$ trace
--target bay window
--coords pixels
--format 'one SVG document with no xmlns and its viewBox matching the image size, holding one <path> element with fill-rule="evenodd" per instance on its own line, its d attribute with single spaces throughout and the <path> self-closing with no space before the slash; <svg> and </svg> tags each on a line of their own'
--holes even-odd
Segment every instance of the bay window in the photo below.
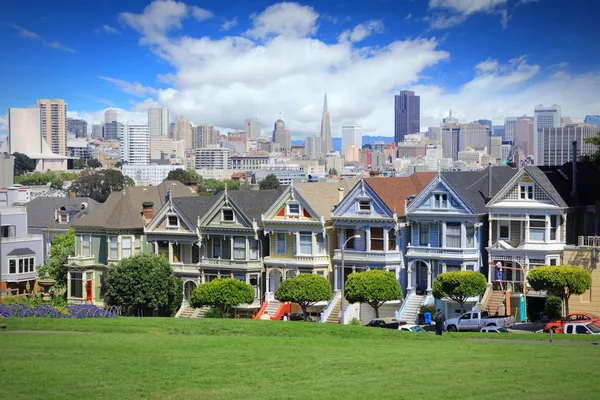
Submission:
<svg viewBox="0 0 600 400">
<path fill-rule="evenodd" d="M 118 259 L 118 237 L 116 236 L 111 236 L 110 239 L 110 258 L 113 259 Z"/>
<path fill-rule="evenodd" d="M 222 244 L 222 254 L 221 258 L 223 259 L 230 260 L 231 258 L 231 242 L 230 238 L 223 236 L 221 240 L 223 241 Z"/>
<path fill-rule="evenodd" d="M 446 247 L 453 248 L 461 248 L 461 223 L 446 223 Z"/>
<path fill-rule="evenodd" d="M 322 232 L 319 233 L 317 233 L 316 238 L 316 248 L 317 254 L 325 254 L 324 237 Z"/>
<path fill-rule="evenodd" d="M 546 227 L 545 216 L 541 215 L 531 215 L 529 223 L 529 240 L 532 241 L 541 241 L 541 242 L 545 241 L 545 233 Z"/>
<path fill-rule="evenodd" d="M 355 230 L 351 228 L 347 228 L 346 230 L 345 228 L 345 240 L 347 240 L 346 249 L 355 249 L 355 237 L 354 239 L 355 234 Z"/>
<path fill-rule="evenodd" d="M 388 250 L 391 251 L 395 251 L 396 249 L 396 236 L 397 238 L 396 232 L 394 229 L 390 229 L 388 232 Z"/>
<path fill-rule="evenodd" d="M 131 257 L 132 253 L 132 242 L 131 237 L 123 237 L 122 240 L 122 250 L 121 257 L 123 258 L 127 258 Z"/>
<path fill-rule="evenodd" d="M 557 240 L 557 231 L 559 223 L 558 222 L 559 215 L 553 215 L 551 216 L 550 217 L 550 240 L 555 241 Z"/>
<path fill-rule="evenodd" d="M 71 272 L 70 275 L 70 297 L 75 298 L 83 298 L 83 277 L 81 272 Z"/>
<path fill-rule="evenodd" d="M 471 248 L 475 247 L 475 243 L 474 239 L 475 237 L 475 233 L 474 226 L 472 225 L 467 225 L 466 228 L 466 246 L 467 248 Z"/>
<path fill-rule="evenodd" d="M 91 253 L 90 248 L 91 240 L 91 236 L 87 235 L 83 235 L 85 236 L 82 236 L 82 246 L 83 256 L 86 257 L 90 257 Z"/>
<path fill-rule="evenodd" d="M 258 247 L 259 241 L 255 239 L 250 239 L 250 260 L 257 260 L 259 256 L 259 249 Z"/>
<path fill-rule="evenodd" d="M 370 236 L 371 250 L 376 251 L 383 251 L 384 249 L 384 229 L 379 227 L 375 228 L 371 228 L 370 230 L 371 234 Z"/>
<path fill-rule="evenodd" d="M 137 255 L 141 254 L 141 237 L 136 237 L 135 240 L 135 254 Z"/>
<path fill-rule="evenodd" d="M 312 254 L 312 233 L 310 232 L 300 232 L 300 250 L 299 254 L 310 255 Z"/>
<path fill-rule="evenodd" d="M 246 258 L 246 238 L 244 237 L 235 237 L 234 240 L 234 259 L 237 260 L 245 260 Z"/>
<path fill-rule="evenodd" d="M 221 258 L 222 254 L 222 241 L 221 237 L 213 237 L 213 258 Z"/>
</svg>

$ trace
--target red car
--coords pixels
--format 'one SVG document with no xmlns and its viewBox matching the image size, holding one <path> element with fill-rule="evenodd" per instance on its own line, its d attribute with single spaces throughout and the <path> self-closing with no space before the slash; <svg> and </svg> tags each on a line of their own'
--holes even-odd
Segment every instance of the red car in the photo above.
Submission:
<svg viewBox="0 0 600 400">
<path fill-rule="evenodd" d="M 600 317 L 590 313 L 572 313 L 563 318 L 559 320 L 552 321 L 547 324 L 544 329 L 547 332 L 551 330 L 556 333 L 562 333 L 562 329 L 564 325 L 570 322 L 592 322 L 598 325 L 600 324 Z"/>
</svg>

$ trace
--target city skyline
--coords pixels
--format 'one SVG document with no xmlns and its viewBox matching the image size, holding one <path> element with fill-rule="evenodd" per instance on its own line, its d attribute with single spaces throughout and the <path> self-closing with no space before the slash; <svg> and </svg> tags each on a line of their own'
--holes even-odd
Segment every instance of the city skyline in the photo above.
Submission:
<svg viewBox="0 0 600 400">
<path fill-rule="evenodd" d="M 339 137 L 343 124 L 360 123 L 365 133 L 394 136 L 394 95 L 400 90 L 414 90 L 421 98 L 421 131 L 438 124 L 451 107 L 461 123 L 486 118 L 500 125 L 505 116 L 531 115 L 536 104 L 560 104 L 564 115 L 576 117 L 599 113 L 600 101 L 595 94 L 600 89 L 599 58 L 565 37 L 584 39 L 592 34 L 592 16 L 600 4 L 570 4 L 568 14 L 544 5 L 545 1 L 478 1 L 468 10 L 455 1 L 413 2 L 401 5 L 379 4 L 362 18 L 356 1 L 335 9 L 319 4 L 277 3 L 255 9 L 234 1 L 234 11 L 219 9 L 218 4 L 205 4 L 206 10 L 176 1 L 150 2 L 134 1 L 126 7 L 113 4 L 94 14 L 79 8 L 77 3 L 67 1 L 53 8 L 37 6 L 34 24 L 27 0 L 8 7 L 0 41 L 7 51 L 21 55 L 5 68 L 0 84 L 10 95 L 0 99 L 0 135 L 6 135 L 6 108 L 31 106 L 37 98 L 64 98 L 68 105 L 68 117 L 85 119 L 90 126 L 102 121 L 106 105 L 117 107 L 125 121 L 145 122 L 148 107 L 165 106 L 176 116 L 184 115 L 195 124 L 207 123 L 225 129 L 243 129 L 244 120 L 255 115 L 265 128 L 275 121 L 280 111 L 295 140 L 319 133 L 322 93 L 327 90 L 333 137 Z M 51 22 L 69 10 L 81 12 L 86 31 L 73 31 Z M 41 72 L 23 66 L 41 55 L 69 67 Z M 109 47 L 128 61 L 109 66 L 97 61 Z M 550 55 L 540 49 L 536 42 L 553 40 L 556 47 Z M 544 24 L 535 22 L 535 32 L 525 32 L 542 8 L 545 14 Z M 201 42 L 206 44 L 197 57 L 190 55 L 190 48 L 199 49 Z M 561 32 L 551 29 L 553 21 L 561 23 Z M 208 54 L 214 61 L 198 64 Z M 485 52 L 472 52 L 474 46 L 485 48 Z M 578 58 L 577 66 L 564 61 Z M 259 90 L 262 96 L 249 95 Z"/>
</svg>

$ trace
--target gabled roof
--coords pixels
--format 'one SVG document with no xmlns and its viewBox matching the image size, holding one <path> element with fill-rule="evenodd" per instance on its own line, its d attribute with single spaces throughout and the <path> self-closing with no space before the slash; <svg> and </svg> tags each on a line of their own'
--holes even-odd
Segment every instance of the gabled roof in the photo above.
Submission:
<svg viewBox="0 0 600 400">
<path fill-rule="evenodd" d="M 57 229 L 66 229 L 81 217 L 86 215 L 92 212 L 100 206 L 101 204 L 90 198 L 84 197 L 76 197 L 72 198 L 62 197 L 48 197 L 42 196 L 34 199 L 26 204 L 27 210 L 27 223 L 29 228 Z M 69 222 L 60 224 L 55 217 L 55 210 L 59 209 L 63 206 L 69 214 Z"/>
<path fill-rule="evenodd" d="M 279 186 L 278 188 L 269 190 L 241 190 L 229 191 L 228 194 L 229 198 L 241 209 L 250 221 L 255 220 L 259 226 L 262 224 L 261 215 L 267 212 L 274 202 L 284 193 L 288 186 Z"/>
<path fill-rule="evenodd" d="M 178 181 L 163 181 L 160 185 L 156 186 L 140 187 L 129 187 L 120 192 L 115 192 L 111 193 L 105 203 L 86 216 L 77 220 L 73 225 L 75 227 L 96 228 L 101 229 L 142 229 L 147 224 L 142 215 L 142 202 L 154 202 L 153 208 L 154 212 L 158 212 L 165 203 L 167 199 L 167 194 L 170 189 L 172 198 L 182 197 L 197 196 L 190 188 Z"/>
<path fill-rule="evenodd" d="M 186 219 L 195 226 L 204 216 L 220 197 L 219 195 L 213 195 L 209 196 L 205 196 L 185 197 L 173 198 L 172 201 L 176 208 L 181 211 Z"/>
<path fill-rule="evenodd" d="M 359 180 L 355 178 L 348 179 L 343 179 L 339 182 L 317 182 L 296 184 L 295 187 L 305 200 L 309 202 L 311 206 L 319 215 L 324 217 L 325 220 L 331 220 L 331 211 L 340 201 L 340 188 L 344 189 L 342 194 L 342 198 L 346 196 Z"/>
<path fill-rule="evenodd" d="M 476 213 L 487 213 L 486 207 L 486 203 L 500 191 L 503 189 L 510 180 L 517 172 L 517 170 L 508 166 L 499 166 L 497 167 L 492 167 L 490 171 L 486 169 L 478 171 L 455 171 L 441 172 L 442 177 L 471 208 Z M 492 178 L 492 191 L 490 196 L 489 192 L 489 179 L 490 173 Z"/>
<path fill-rule="evenodd" d="M 17 248 L 8 253 L 7 256 L 20 256 L 35 255 L 35 251 L 32 250 L 26 247 L 24 248 Z"/>
<path fill-rule="evenodd" d="M 396 214 L 400 217 L 405 216 L 405 204 L 407 199 L 412 195 L 417 195 L 435 176 L 436 172 L 417 172 L 407 177 L 366 178 L 364 181 L 370 187 L 393 213 L 395 209 Z"/>
<path fill-rule="evenodd" d="M 576 181 L 577 197 L 571 197 L 573 172 L 572 162 L 568 162 L 561 166 L 543 166 L 539 167 L 568 206 L 589 205 L 595 205 L 597 201 L 600 201 L 600 185 L 596 184 L 600 181 L 600 170 L 594 163 L 587 161 L 576 163 L 577 172 L 576 175 Z"/>
</svg>

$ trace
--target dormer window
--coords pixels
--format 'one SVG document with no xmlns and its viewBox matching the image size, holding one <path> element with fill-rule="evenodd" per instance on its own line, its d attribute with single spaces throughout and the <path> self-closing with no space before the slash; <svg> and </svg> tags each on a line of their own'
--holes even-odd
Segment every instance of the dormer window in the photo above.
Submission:
<svg viewBox="0 0 600 400">
<path fill-rule="evenodd" d="M 225 222 L 234 222 L 234 214 L 232 209 L 223 209 L 222 212 L 222 221 Z"/>
<path fill-rule="evenodd" d="M 298 203 L 288 203 L 287 208 L 287 215 L 294 216 L 299 216 L 300 214 L 300 204 Z"/>
<path fill-rule="evenodd" d="M 533 185 L 529 184 L 521 184 L 520 187 L 520 199 L 523 200 L 533 200 Z"/>
<path fill-rule="evenodd" d="M 444 193 L 437 193 L 435 194 L 434 195 L 434 207 L 437 208 L 448 208 L 448 195 Z"/>
<path fill-rule="evenodd" d="M 179 228 L 179 219 L 177 215 L 168 215 L 167 218 L 167 227 L 170 228 Z"/>
<path fill-rule="evenodd" d="M 371 208 L 370 201 L 366 199 L 362 200 L 359 200 L 359 212 L 370 212 L 371 210 Z"/>
<path fill-rule="evenodd" d="M 60 224 L 64 224 L 68 223 L 68 214 L 60 214 L 59 217 L 59 222 Z"/>
</svg>

